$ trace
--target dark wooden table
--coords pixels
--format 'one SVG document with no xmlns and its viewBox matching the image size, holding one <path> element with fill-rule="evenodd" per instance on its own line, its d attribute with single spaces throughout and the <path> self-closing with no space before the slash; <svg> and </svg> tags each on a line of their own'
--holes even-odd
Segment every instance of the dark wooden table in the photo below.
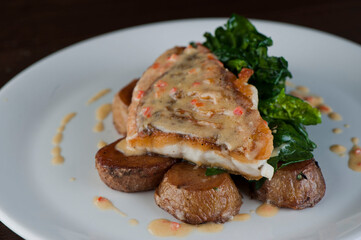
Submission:
<svg viewBox="0 0 361 240">
<path fill-rule="evenodd" d="M 127 0 L 123 1 L 115 0 L 92 1 L 82 0 L 54 0 L 50 1 L 40 0 L 0 0 L 0 88 L 13 77 L 28 66 L 46 56 L 58 50 L 77 42 L 100 34 L 119 29 L 142 24 L 175 19 L 209 17 L 226 17 L 235 12 L 251 18 L 279 21 L 301 25 L 325 31 L 348 39 L 361 44 L 361 0 L 315 0 L 289 1 L 285 5 L 284 1 L 255 1 L 203 0 L 183 1 L 179 2 L 166 0 L 140 2 L 135 0 Z M 1 223 L 0 223 L 0 239 L 22 239 Z"/>
</svg>

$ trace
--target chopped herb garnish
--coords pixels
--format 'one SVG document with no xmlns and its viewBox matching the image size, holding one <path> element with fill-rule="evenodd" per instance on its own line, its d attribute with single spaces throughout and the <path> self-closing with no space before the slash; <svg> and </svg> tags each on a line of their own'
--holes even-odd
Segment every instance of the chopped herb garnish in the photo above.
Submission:
<svg viewBox="0 0 361 240">
<path fill-rule="evenodd" d="M 207 168 L 205 174 L 207 176 L 217 175 L 225 172 L 225 170 L 218 168 Z"/>
</svg>

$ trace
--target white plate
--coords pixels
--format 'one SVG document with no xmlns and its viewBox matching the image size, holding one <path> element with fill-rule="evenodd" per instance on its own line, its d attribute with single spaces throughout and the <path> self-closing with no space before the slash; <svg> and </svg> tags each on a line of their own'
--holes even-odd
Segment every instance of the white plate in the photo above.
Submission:
<svg viewBox="0 0 361 240">
<path fill-rule="evenodd" d="M 225 23 L 226 19 L 197 19 L 157 23 L 118 31 L 88 40 L 62 50 L 40 61 L 19 74 L 1 90 L 0 95 L 0 195 L 0 220 L 26 239 L 158 239 L 148 233 L 147 226 L 150 221 L 157 218 L 174 219 L 155 205 L 152 192 L 128 194 L 111 190 L 100 181 L 94 166 L 94 157 L 98 140 L 113 141 L 117 136 L 111 122 L 111 116 L 106 121 L 106 131 L 96 134 L 91 131 L 95 122 L 94 111 L 102 103 L 111 102 L 113 94 L 132 79 L 139 76 L 163 51 L 175 45 L 185 45 L 191 41 L 203 41 L 203 33 Z M 361 47 L 346 40 L 321 32 L 287 24 L 253 20 L 260 32 L 273 37 L 275 45 L 270 50 L 271 55 L 284 56 L 289 62 L 294 84 L 310 86 L 312 92 L 322 95 L 327 103 L 344 117 L 343 122 L 335 122 L 323 117 L 324 124 L 309 129 L 311 137 L 318 145 L 315 155 L 323 171 L 327 185 L 326 196 L 316 207 L 300 211 L 282 210 L 273 218 L 263 218 L 253 214 L 251 220 L 244 222 L 229 222 L 224 225 L 224 231 L 216 234 L 192 233 L 188 239 L 229 239 L 233 238 L 252 239 L 361 239 L 361 174 L 347 169 L 347 157 L 341 158 L 328 151 L 329 145 L 339 143 L 351 148 L 350 137 L 361 137 L 360 121 L 361 117 Z M 65 129 L 62 147 L 66 162 L 60 166 L 52 166 L 51 161 L 51 141 L 62 118 L 71 111 L 78 113 Z M 115 206 L 140 222 L 139 226 L 129 226 L 128 220 L 113 211 L 101 211 L 93 205 L 92 200 L 97 194 L 112 199 Z M 113 92 L 89 107 L 85 103 L 92 95 L 105 88 L 111 88 Z M 240 212 L 246 212 L 257 207 L 259 202 L 249 200 L 247 196 Z M 330 131 L 335 127 L 343 128 L 345 132 L 336 136 Z M 350 124 L 350 128 L 342 127 L 345 123 Z M 68 181 L 75 176 L 76 182 Z"/>
</svg>

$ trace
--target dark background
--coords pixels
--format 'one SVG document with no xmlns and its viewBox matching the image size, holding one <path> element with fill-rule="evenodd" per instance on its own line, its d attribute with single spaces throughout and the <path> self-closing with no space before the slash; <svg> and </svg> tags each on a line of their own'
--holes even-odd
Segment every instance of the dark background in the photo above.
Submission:
<svg viewBox="0 0 361 240">
<path fill-rule="evenodd" d="M 81 0 L 51 0 L 47 1 L 23 0 L 0 0 L 0 88 L 18 73 L 33 63 L 58 50 L 77 42 L 103 33 L 137 25 L 154 22 L 177 19 L 211 17 L 228 17 L 232 13 L 241 14 L 249 18 L 253 18 L 285 22 L 306 26 L 331 33 L 348 39 L 361 44 L 361 0 L 313 0 L 291 1 L 255 1 L 204 0 L 180 1 L 162 0 L 158 1 L 116 0 L 91 1 Z M 0 239 L 22 239 L 10 230 L 0 223 Z"/>
</svg>

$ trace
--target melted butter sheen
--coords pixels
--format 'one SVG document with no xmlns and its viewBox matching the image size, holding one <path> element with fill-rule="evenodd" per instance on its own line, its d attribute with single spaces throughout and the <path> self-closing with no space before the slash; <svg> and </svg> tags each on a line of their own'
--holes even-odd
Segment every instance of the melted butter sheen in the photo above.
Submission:
<svg viewBox="0 0 361 240">
<path fill-rule="evenodd" d="M 245 119 L 244 114 L 235 115 L 233 111 L 243 103 L 237 102 L 233 89 L 228 89 L 222 84 L 221 75 L 216 75 L 215 70 L 220 68 L 218 60 L 209 60 L 209 54 L 199 52 L 194 49 L 189 49 L 179 56 L 173 67 L 157 81 L 153 85 L 145 94 L 141 101 L 138 111 L 144 114 L 138 114 L 137 121 L 140 130 L 146 130 L 150 125 L 164 132 L 169 132 L 188 135 L 203 138 L 215 138 L 219 144 L 226 144 L 229 150 L 233 150 L 246 143 L 248 149 L 253 144 L 249 137 L 252 133 L 251 131 L 253 122 L 249 119 Z M 207 81 L 213 83 L 208 85 Z M 239 126 L 244 126 L 242 130 Z"/>
<path fill-rule="evenodd" d="M 173 222 L 166 219 L 157 219 L 152 221 L 151 221 L 148 226 L 148 230 L 152 235 L 160 237 L 184 237 L 189 235 L 192 231 L 196 230 L 200 232 L 207 233 L 211 233 L 220 232 L 224 229 L 223 224 L 209 223 L 207 223 L 199 225 L 193 225 L 182 223 Z"/>
<path fill-rule="evenodd" d="M 262 217 L 272 217 L 278 214 L 279 208 L 271 204 L 265 203 L 261 204 L 256 210 L 256 214 Z"/>
</svg>

